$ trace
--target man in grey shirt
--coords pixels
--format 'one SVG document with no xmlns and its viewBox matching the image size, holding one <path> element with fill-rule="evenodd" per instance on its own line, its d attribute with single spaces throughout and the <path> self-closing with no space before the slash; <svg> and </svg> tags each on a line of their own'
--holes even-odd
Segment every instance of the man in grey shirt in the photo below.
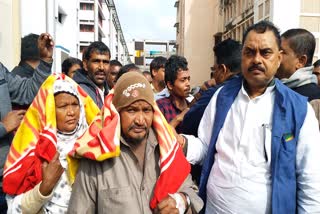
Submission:
<svg viewBox="0 0 320 214">
<path fill-rule="evenodd" d="M 184 156 L 180 147 L 174 141 L 162 139 L 172 139 L 167 137 L 169 134 L 164 127 L 168 127 L 168 124 L 162 122 L 164 119 L 155 103 L 153 92 L 150 85 L 143 75 L 137 72 L 127 72 L 117 81 L 112 102 L 120 115 L 121 133 L 121 141 L 120 143 L 121 153 L 119 157 L 110 158 L 100 162 L 84 159 L 81 160 L 80 167 L 73 188 L 68 210 L 69 213 L 129 213 L 133 214 L 150 213 L 198 213 L 204 204 L 196 193 L 197 188 L 193 185 L 190 174 L 190 166 Z M 163 154 L 164 146 L 174 149 L 167 149 L 167 153 Z M 104 139 L 103 135 L 98 134 L 100 139 Z M 90 126 L 86 132 L 90 132 L 91 128 Z M 95 149 L 91 149 L 90 152 L 94 153 Z M 105 141 L 111 141 L 110 137 Z"/>
<path fill-rule="evenodd" d="M 46 33 L 40 35 L 38 42 L 38 46 L 40 51 L 40 63 L 31 78 L 22 78 L 11 73 L 8 70 L 4 65 L 0 63 L 0 213 L 6 213 L 7 206 L 6 204 L 5 195 L 2 190 L 2 180 L 3 168 L 13 137 L 13 131 L 17 129 L 25 113 L 25 110 L 12 110 L 11 103 L 16 103 L 20 105 L 27 105 L 31 103 L 37 93 L 39 88 L 44 80 L 51 74 L 52 60 L 54 43 L 51 36 Z"/>
</svg>

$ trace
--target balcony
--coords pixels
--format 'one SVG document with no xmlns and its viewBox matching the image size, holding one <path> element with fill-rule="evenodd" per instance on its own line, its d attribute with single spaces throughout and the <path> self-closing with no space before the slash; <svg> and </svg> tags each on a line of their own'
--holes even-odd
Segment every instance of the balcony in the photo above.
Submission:
<svg viewBox="0 0 320 214">
<path fill-rule="evenodd" d="M 79 20 L 92 20 L 93 22 L 94 18 L 94 11 L 88 10 L 79 10 Z"/>
<path fill-rule="evenodd" d="M 79 41 L 82 42 L 93 42 L 94 40 L 94 32 L 80 32 L 79 35 Z"/>
</svg>

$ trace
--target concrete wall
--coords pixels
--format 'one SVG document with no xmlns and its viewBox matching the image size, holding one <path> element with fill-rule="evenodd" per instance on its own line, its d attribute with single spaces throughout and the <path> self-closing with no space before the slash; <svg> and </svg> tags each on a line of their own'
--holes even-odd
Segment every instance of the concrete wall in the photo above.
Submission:
<svg viewBox="0 0 320 214">
<path fill-rule="evenodd" d="M 82 20 L 89 20 L 94 21 L 94 11 L 92 10 L 93 11 L 88 10 L 84 11 L 85 10 L 79 10 L 79 19 Z"/>
<path fill-rule="evenodd" d="M 34 33 L 39 34 L 46 32 L 50 33 L 54 38 L 56 47 L 54 53 L 54 62 L 53 71 L 57 72 L 61 72 L 61 64 L 64 59 L 68 56 L 76 57 L 78 54 L 79 28 L 77 13 L 79 6 L 78 0 L 67 0 L 69 1 L 61 0 L 31 0 L 25 1 L 21 0 L 21 35 L 24 36 L 30 33 Z M 63 14 L 63 18 L 61 23 L 59 22 L 58 17 L 58 13 Z"/>
<path fill-rule="evenodd" d="M 46 9 L 46 0 L 27 0 L 29 1 L 20 0 L 21 8 L 21 35 L 22 37 L 31 33 L 40 34 L 44 32 L 47 32 L 46 24 L 47 20 Z M 50 32 L 48 33 L 52 33 L 54 32 Z"/>
<path fill-rule="evenodd" d="M 78 53 L 79 30 L 79 25 L 77 17 L 77 10 L 79 6 L 78 1 L 76 0 L 58 0 L 58 12 L 60 9 L 60 12 L 64 12 L 66 15 L 62 23 L 56 21 L 56 45 L 63 47 L 69 51 L 69 56 L 76 57 Z"/>
<path fill-rule="evenodd" d="M 291 28 L 295 28 L 299 27 L 300 9 L 300 0 L 280 0 L 282 1 L 276 0 L 272 0 L 270 14 L 270 21 L 274 22 L 275 25 L 280 29 L 281 33 L 282 33 Z M 289 10 L 285 13 L 284 10 Z"/>
<path fill-rule="evenodd" d="M 189 67 L 191 75 L 191 83 L 192 87 L 199 85 L 210 78 L 210 66 L 212 66 L 214 61 L 212 48 L 214 44 L 214 34 L 216 33 L 217 23 L 215 20 L 215 18 L 218 13 L 218 7 L 215 1 L 209 0 L 184 0 L 185 8 L 185 13 L 183 50 L 183 54 L 187 59 L 189 63 Z"/>
<path fill-rule="evenodd" d="M 18 64 L 20 60 L 20 21 L 19 10 L 20 10 L 19 5 L 19 0 L 0 0 L 0 27 L 1 25 L 0 32 L 0 62 L 4 64 L 9 70 L 12 70 L 14 66 Z"/>
</svg>

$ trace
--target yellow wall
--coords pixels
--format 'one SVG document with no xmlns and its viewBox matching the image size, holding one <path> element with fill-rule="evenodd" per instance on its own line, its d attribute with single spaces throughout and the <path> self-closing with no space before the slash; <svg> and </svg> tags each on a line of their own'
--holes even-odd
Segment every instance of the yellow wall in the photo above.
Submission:
<svg viewBox="0 0 320 214">
<path fill-rule="evenodd" d="M 184 10 L 185 14 L 184 31 L 184 42 L 183 54 L 187 59 L 189 63 L 189 67 L 191 74 L 191 83 L 192 87 L 199 85 L 210 78 L 210 68 L 213 64 L 214 60 L 213 50 L 214 42 L 214 36 L 216 32 L 217 34 L 219 28 L 218 23 L 219 15 L 219 5 L 217 0 L 185 0 Z"/>
</svg>

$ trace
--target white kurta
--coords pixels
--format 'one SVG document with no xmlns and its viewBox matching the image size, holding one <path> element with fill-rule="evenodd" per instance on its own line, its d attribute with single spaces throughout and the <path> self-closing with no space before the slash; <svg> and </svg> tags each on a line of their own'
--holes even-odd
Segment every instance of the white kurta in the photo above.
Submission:
<svg viewBox="0 0 320 214">
<path fill-rule="evenodd" d="M 227 115 L 225 122 L 221 130 L 216 143 L 216 148 L 215 161 L 211 170 L 207 185 L 207 196 L 206 213 L 270 213 L 271 209 L 271 171 L 270 167 L 271 159 L 271 142 L 272 120 L 274 100 L 274 86 L 268 88 L 264 94 L 251 100 L 242 86 L 239 92 Z M 311 212 L 320 211 L 320 135 L 313 109 L 308 103 L 308 108 L 307 115 L 301 130 L 297 145 L 296 166 L 298 189 L 298 210 Z M 215 114 L 216 99 L 220 89 L 213 96 L 207 108 L 199 125 L 198 133 L 199 139 L 188 135 L 188 149 L 187 158 L 190 163 L 197 163 L 202 162 L 207 153 L 207 149 L 210 142 Z"/>
</svg>

